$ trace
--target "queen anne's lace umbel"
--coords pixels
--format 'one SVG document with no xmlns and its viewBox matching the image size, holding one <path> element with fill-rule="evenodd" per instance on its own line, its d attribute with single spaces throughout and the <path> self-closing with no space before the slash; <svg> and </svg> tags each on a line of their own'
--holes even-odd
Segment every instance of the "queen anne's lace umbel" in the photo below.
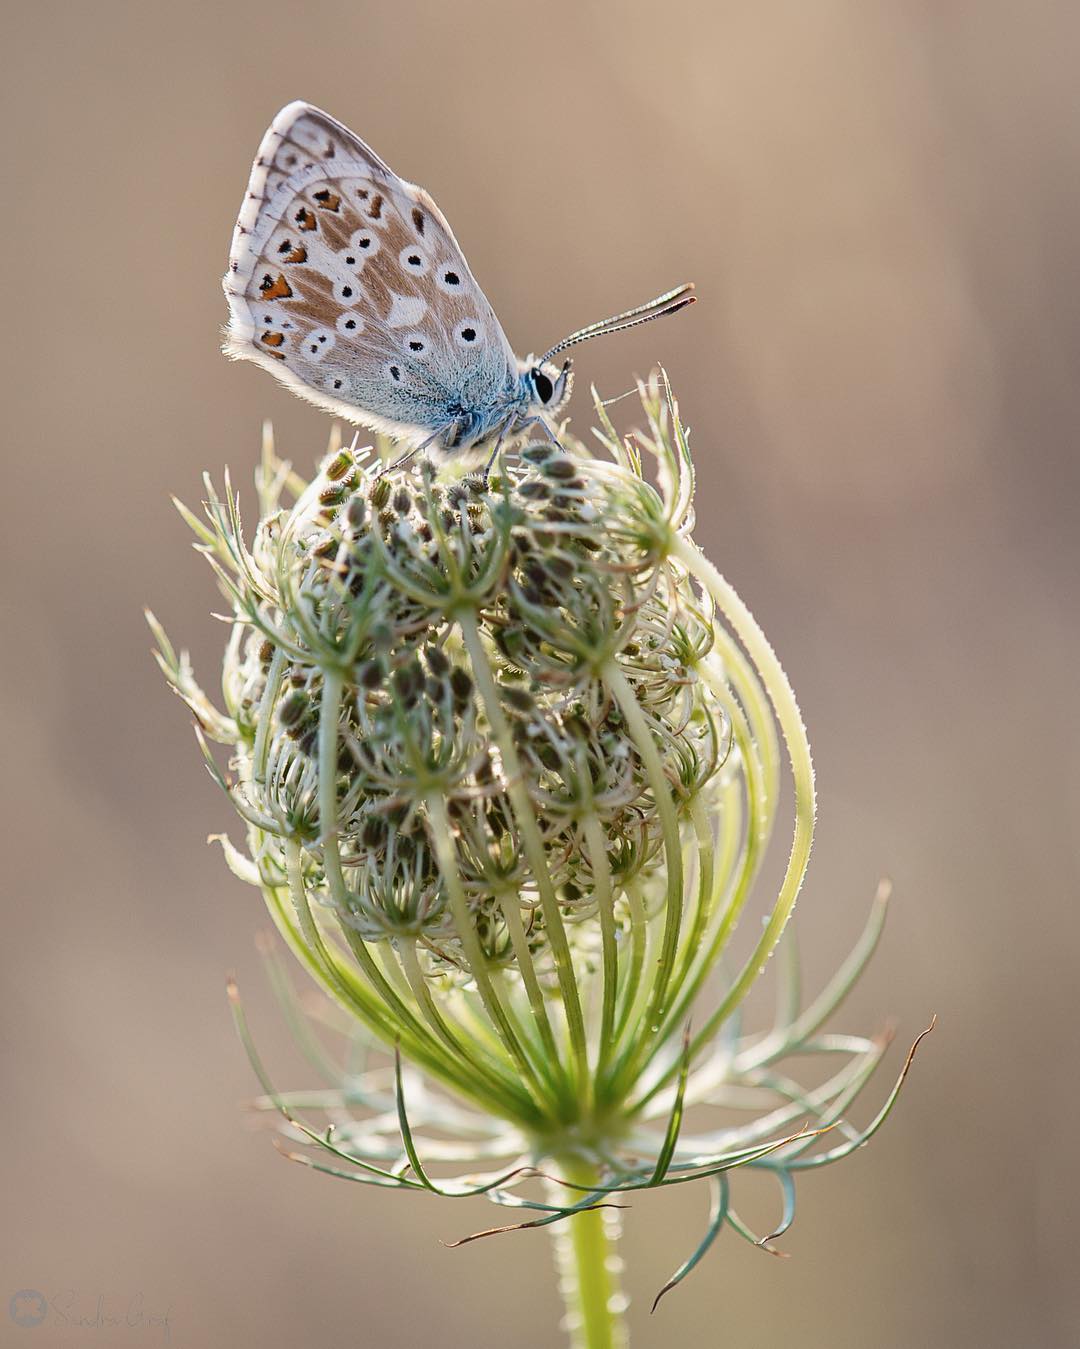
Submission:
<svg viewBox="0 0 1080 1349">
<path fill-rule="evenodd" d="M 324 1092 L 282 1095 L 263 1082 L 287 1136 L 314 1149 L 295 1157 L 366 1184 L 487 1196 L 552 1223 L 623 1191 L 708 1178 L 714 1202 L 706 1238 L 672 1281 L 686 1275 L 725 1225 L 756 1241 L 731 1204 L 729 1174 L 742 1165 L 767 1169 L 781 1186 L 783 1232 L 794 1217 L 794 1175 L 858 1148 L 883 1121 L 897 1090 L 866 1131 L 848 1126 L 843 1114 L 882 1056 L 887 1041 L 819 1032 L 873 950 L 885 912 L 883 893 L 861 942 L 828 988 L 803 1010 L 789 933 L 777 1023 L 768 1034 L 741 1037 L 739 1008 L 783 936 L 808 863 L 814 812 L 813 775 L 802 721 L 783 670 L 747 609 L 693 543 L 693 473 L 685 432 L 666 386 L 655 379 L 640 389 L 647 430 L 621 440 L 599 403 L 601 459 L 574 443 L 531 445 L 490 479 L 443 483 L 429 471 L 380 473 L 356 450 L 333 450 L 309 484 L 267 449 L 258 479 L 260 518 L 248 546 L 231 486 L 220 498 L 207 481 L 207 525 L 184 511 L 229 600 L 234 621 L 224 663 L 224 712 L 213 707 L 157 626 L 163 670 L 195 714 L 208 765 L 247 825 L 243 848 L 222 840 L 232 870 L 261 889 L 281 936 L 328 996 L 325 1021 L 350 1044 L 339 1068 L 307 1030 L 302 1038 L 329 1084 Z M 789 862 L 778 892 L 738 956 L 732 940 L 778 816 L 782 742 L 788 753 L 794 818 Z M 813 1088 L 800 1088 L 779 1062 L 816 1052 L 840 1064 Z M 727 1107 L 725 1126 L 690 1129 L 694 1106 Z M 229 746 L 228 773 L 220 770 L 205 740 Z M 273 962 L 274 981 L 294 1013 L 285 973 Z M 528 1188 L 543 1170 L 547 1197 Z"/>
</svg>

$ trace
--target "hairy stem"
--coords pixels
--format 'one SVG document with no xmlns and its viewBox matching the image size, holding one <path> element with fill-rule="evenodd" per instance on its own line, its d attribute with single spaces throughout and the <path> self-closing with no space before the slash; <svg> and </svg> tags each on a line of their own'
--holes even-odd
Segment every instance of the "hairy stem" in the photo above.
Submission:
<svg viewBox="0 0 1080 1349">
<path fill-rule="evenodd" d="M 620 1233 L 620 1216 L 618 1210 L 607 1208 L 582 1212 L 552 1227 L 556 1268 L 566 1313 L 563 1324 L 569 1335 L 570 1349 L 626 1349 L 629 1340 L 625 1317 L 626 1299 L 620 1288 L 621 1258 L 617 1253 L 617 1243 Z M 558 1175 L 575 1186 L 574 1197 L 583 1197 L 589 1187 L 599 1182 L 597 1167 L 571 1154 L 557 1159 L 554 1166 Z M 558 1186 L 554 1202 L 565 1203 L 567 1191 Z"/>
</svg>

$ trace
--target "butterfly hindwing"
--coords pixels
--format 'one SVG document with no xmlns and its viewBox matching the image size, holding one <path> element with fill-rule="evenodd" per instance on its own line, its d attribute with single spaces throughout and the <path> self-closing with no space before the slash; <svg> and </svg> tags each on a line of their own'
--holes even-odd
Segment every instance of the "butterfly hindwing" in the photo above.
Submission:
<svg viewBox="0 0 1080 1349">
<path fill-rule="evenodd" d="M 516 378 L 516 359 L 489 304 L 477 285 L 444 217 L 427 193 L 397 177 L 381 159 L 342 125 L 312 106 L 296 102 L 278 114 L 260 146 L 234 236 L 229 269 L 224 281 L 230 309 L 227 350 L 234 356 L 257 361 L 296 392 L 336 414 L 417 445 L 452 424 L 457 408 L 493 405 Z"/>
</svg>

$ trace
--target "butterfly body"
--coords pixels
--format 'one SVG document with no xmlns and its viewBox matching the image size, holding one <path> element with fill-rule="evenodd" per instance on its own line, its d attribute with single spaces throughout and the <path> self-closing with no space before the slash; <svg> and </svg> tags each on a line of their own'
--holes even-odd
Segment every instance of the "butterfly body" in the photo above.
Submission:
<svg viewBox="0 0 1080 1349">
<path fill-rule="evenodd" d="M 552 432 L 550 420 L 568 400 L 571 386 L 569 361 L 560 369 L 546 358 L 517 359 L 441 212 L 425 190 L 403 180 L 349 130 L 312 105 L 294 102 L 278 113 L 260 146 L 236 226 L 224 287 L 231 309 L 225 350 L 234 357 L 256 361 L 301 396 L 327 410 L 438 458 L 468 454 L 498 445 L 536 424 Z"/>
</svg>

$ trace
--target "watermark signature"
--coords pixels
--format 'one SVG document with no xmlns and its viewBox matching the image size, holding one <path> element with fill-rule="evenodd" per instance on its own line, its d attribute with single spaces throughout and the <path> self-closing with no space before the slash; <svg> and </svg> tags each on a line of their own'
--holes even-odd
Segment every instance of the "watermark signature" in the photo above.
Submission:
<svg viewBox="0 0 1080 1349">
<path fill-rule="evenodd" d="M 125 1298 L 103 1293 L 84 1295 L 73 1289 L 65 1289 L 47 1294 L 32 1288 L 22 1288 L 11 1294 L 8 1306 L 9 1320 L 17 1326 L 29 1329 L 50 1323 L 54 1326 L 65 1325 L 83 1330 L 124 1329 L 135 1334 L 151 1335 L 161 1343 L 171 1342 L 171 1306 L 162 1311 L 149 1309 L 141 1292 Z"/>
</svg>

